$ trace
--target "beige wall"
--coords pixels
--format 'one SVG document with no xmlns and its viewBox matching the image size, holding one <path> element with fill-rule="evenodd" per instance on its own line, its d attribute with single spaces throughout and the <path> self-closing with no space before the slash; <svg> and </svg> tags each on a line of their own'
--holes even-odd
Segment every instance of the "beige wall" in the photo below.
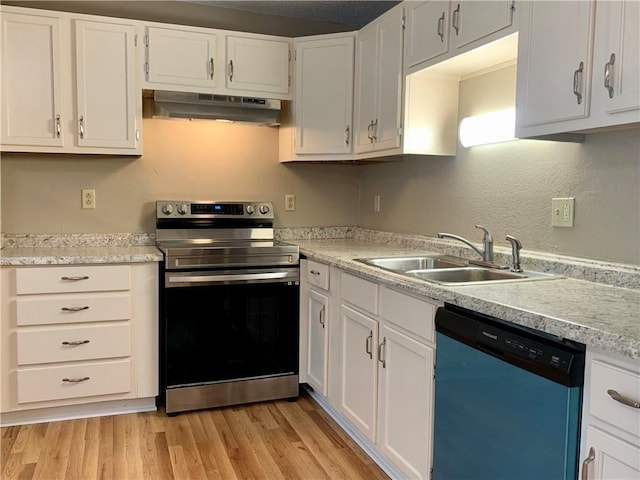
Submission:
<svg viewBox="0 0 640 480">
<path fill-rule="evenodd" d="M 481 223 L 492 231 L 496 245 L 508 246 L 504 235 L 510 234 L 520 238 L 525 249 L 640 264 L 640 130 L 636 129 L 588 135 L 584 144 L 573 144 L 528 140 L 474 147 L 466 149 L 459 145 L 457 157 L 433 157 L 405 158 L 401 163 L 370 165 L 361 168 L 360 226 L 399 232 L 435 235 L 439 230 L 458 234 L 480 243 L 482 234 L 472 226 Z M 460 86 L 459 117 L 513 105 L 515 88 L 515 66 L 507 69 L 464 81 Z M 552 197 L 575 197 L 575 227 L 571 229 L 550 227 Z M 376 193 L 381 195 L 381 213 L 373 213 L 373 197 Z"/>
<path fill-rule="evenodd" d="M 276 225 L 280 227 L 343 225 L 357 224 L 358 206 L 358 171 L 356 166 L 278 164 L 278 130 L 270 127 L 222 124 L 218 122 L 144 119 L 144 154 L 141 158 L 121 157 L 15 154 L 2 154 L 2 232 L 7 233 L 75 233 L 154 232 L 155 200 L 162 199 L 272 200 L 275 205 Z M 81 188 L 96 188 L 97 206 L 96 210 L 81 210 L 80 205 Z M 296 212 L 284 212 L 284 193 L 296 194 Z"/>
</svg>

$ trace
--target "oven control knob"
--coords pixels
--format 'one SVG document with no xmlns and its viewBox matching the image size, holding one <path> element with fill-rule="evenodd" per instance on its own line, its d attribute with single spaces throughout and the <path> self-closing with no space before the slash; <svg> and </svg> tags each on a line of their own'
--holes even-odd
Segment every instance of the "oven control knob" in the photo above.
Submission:
<svg viewBox="0 0 640 480">
<path fill-rule="evenodd" d="M 254 214 L 255 210 L 253 205 L 246 205 L 246 213 L 250 215 Z"/>
<path fill-rule="evenodd" d="M 182 215 L 183 215 L 187 214 L 189 210 L 189 206 L 185 204 L 183 204 L 178 207 L 178 213 Z"/>
<path fill-rule="evenodd" d="M 264 204 L 259 207 L 259 209 L 260 213 L 264 215 L 265 214 L 269 213 L 270 210 L 268 205 Z"/>
<path fill-rule="evenodd" d="M 162 208 L 162 212 L 167 215 L 169 215 L 173 213 L 173 205 L 169 204 L 165 204 Z"/>
</svg>

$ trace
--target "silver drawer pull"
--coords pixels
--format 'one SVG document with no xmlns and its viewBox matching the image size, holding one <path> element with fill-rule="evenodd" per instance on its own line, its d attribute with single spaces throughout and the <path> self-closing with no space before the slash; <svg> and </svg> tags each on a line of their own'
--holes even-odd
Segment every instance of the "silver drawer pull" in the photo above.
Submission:
<svg viewBox="0 0 640 480">
<path fill-rule="evenodd" d="M 89 279 L 89 276 L 65 276 L 61 277 L 61 280 L 68 281 L 76 281 L 85 280 Z"/>
<path fill-rule="evenodd" d="M 78 307 L 62 307 L 61 310 L 67 312 L 76 312 L 85 310 L 89 309 L 89 306 L 82 306 Z"/>
<path fill-rule="evenodd" d="M 86 344 L 90 343 L 90 340 L 81 340 L 79 341 L 64 341 L 63 340 L 62 345 L 71 346 L 77 346 Z"/>
<path fill-rule="evenodd" d="M 313 275 L 320 275 L 320 272 L 315 270 L 310 270 L 310 273 Z"/>
<path fill-rule="evenodd" d="M 620 394 L 615 390 L 609 389 L 606 393 L 614 400 L 625 405 L 629 406 L 633 408 L 640 409 L 640 402 L 624 396 Z"/>
<path fill-rule="evenodd" d="M 63 377 L 62 382 L 69 383 L 80 383 L 86 381 L 90 379 L 90 377 L 82 377 L 80 378 L 64 378 Z"/>
</svg>

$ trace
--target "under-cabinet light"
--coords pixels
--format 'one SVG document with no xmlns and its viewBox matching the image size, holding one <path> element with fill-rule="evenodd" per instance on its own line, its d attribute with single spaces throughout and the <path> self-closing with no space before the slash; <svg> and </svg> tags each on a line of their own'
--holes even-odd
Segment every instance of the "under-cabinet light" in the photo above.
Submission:
<svg viewBox="0 0 640 480">
<path fill-rule="evenodd" d="M 515 139 L 515 108 L 508 108 L 510 109 L 501 110 L 478 115 L 464 118 L 460 123 L 459 132 L 459 139 L 464 148 L 479 145 L 509 141 Z"/>
</svg>

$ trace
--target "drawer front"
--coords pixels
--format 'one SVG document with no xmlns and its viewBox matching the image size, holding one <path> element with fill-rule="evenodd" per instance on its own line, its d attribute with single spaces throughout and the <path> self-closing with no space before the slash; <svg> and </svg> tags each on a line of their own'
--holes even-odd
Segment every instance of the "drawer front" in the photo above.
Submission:
<svg viewBox="0 0 640 480">
<path fill-rule="evenodd" d="M 95 322 L 113 320 L 126 320 L 131 318 L 131 302 L 130 293 L 124 292 L 116 294 L 97 296 L 83 294 L 73 295 L 58 295 L 49 298 L 27 297 L 18 297 L 16 301 L 16 317 L 18 326 L 55 324 L 64 323 Z"/>
<path fill-rule="evenodd" d="M 18 395 L 18 403 L 25 403 L 120 393 L 125 393 L 131 391 L 131 364 L 129 359 L 102 363 L 89 363 L 78 365 L 23 369 L 18 369 L 17 375 Z M 70 382 L 66 380 L 87 380 L 76 382 Z"/>
<path fill-rule="evenodd" d="M 341 288 L 342 298 L 363 309 L 376 315 L 378 314 L 378 286 L 374 283 L 346 273 L 342 273 L 341 280 Z"/>
<path fill-rule="evenodd" d="M 54 267 L 32 267 L 16 268 L 16 294 L 61 293 L 130 290 L 130 267 L 125 265 L 106 265 L 104 266 L 76 266 Z"/>
<path fill-rule="evenodd" d="M 17 331 L 17 353 L 18 365 L 99 359 L 121 357 L 125 357 L 131 355 L 131 330 L 129 322 L 119 325 L 99 325 L 87 327 L 77 327 L 51 328 L 28 331 Z"/>
<path fill-rule="evenodd" d="M 640 438 L 640 409 L 616 401 L 607 391 L 614 390 L 620 395 L 635 402 L 640 402 L 640 374 L 596 360 L 591 363 L 590 414 L 634 435 Z"/>
<path fill-rule="evenodd" d="M 434 331 L 435 327 L 434 322 L 436 306 L 432 304 L 387 288 L 382 288 L 380 294 L 380 315 L 387 320 L 420 337 L 430 341 L 434 341 Z"/>
<path fill-rule="evenodd" d="M 327 265 L 312 261 L 308 261 L 307 264 L 307 273 L 306 271 L 308 282 L 309 284 L 314 285 L 320 288 L 325 290 L 329 290 L 330 286 L 329 277 L 329 269 L 328 265 Z"/>
</svg>

